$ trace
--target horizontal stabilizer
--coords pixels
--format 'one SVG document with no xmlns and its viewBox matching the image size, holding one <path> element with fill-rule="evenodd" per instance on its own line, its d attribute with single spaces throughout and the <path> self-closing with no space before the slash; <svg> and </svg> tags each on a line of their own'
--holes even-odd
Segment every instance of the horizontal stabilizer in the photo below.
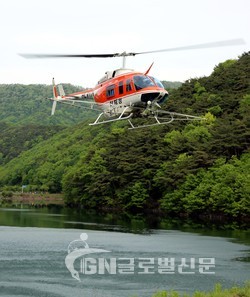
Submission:
<svg viewBox="0 0 250 297">
<path fill-rule="evenodd" d="M 59 95 L 62 97 L 66 96 L 65 95 L 65 93 L 62 85 L 58 85 Z"/>
</svg>

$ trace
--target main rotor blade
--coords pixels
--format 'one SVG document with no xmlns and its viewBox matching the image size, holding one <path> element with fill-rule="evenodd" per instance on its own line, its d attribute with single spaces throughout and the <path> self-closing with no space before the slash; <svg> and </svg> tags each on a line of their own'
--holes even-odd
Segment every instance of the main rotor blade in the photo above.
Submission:
<svg viewBox="0 0 250 297">
<path fill-rule="evenodd" d="M 209 48 L 213 48 L 227 46 L 243 45 L 246 42 L 242 39 L 230 39 L 232 40 L 228 40 L 206 43 L 179 47 L 157 50 L 141 52 L 131 52 L 129 53 L 125 52 L 121 53 L 101 54 L 18 54 L 21 56 L 25 58 L 103 58 L 118 57 L 133 56 L 141 54 L 145 54 L 163 52 L 179 51 L 186 50 L 204 49 Z"/>
<path fill-rule="evenodd" d="M 119 54 L 18 54 L 21 56 L 25 58 L 106 58 L 119 56 Z"/>
<path fill-rule="evenodd" d="M 165 49 L 149 51 L 135 53 L 138 54 L 145 54 L 161 52 L 180 51 L 185 50 L 204 49 L 209 48 L 213 48 L 226 46 L 230 46 L 241 45 L 245 44 L 245 43 L 244 39 L 234 39 L 230 40 L 227 40 L 214 42 L 199 44 L 187 46 L 178 47 Z"/>
</svg>

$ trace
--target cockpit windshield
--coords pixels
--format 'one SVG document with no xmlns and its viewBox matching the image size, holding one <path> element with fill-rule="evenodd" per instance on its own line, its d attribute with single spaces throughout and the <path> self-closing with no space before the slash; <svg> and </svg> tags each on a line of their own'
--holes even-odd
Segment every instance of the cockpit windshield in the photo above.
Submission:
<svg viewBox="0 0 250 297">
<path fill-rule="evenodd" d="M 154 77 L 150 77 L 155 83 L 158 87 L 163 88 L 164 88 L 163 83 L 162 85 L 161 81 Z"/>
<path fill-rule="evenodd" d="M 135 77 L 134 75 L 133 81 L 134 79 L 134 84 L 137 91 L 147 87 L 155 86 L 154 82 L 148 77 L 144 75 L 136 75 Z"/>
</svg>

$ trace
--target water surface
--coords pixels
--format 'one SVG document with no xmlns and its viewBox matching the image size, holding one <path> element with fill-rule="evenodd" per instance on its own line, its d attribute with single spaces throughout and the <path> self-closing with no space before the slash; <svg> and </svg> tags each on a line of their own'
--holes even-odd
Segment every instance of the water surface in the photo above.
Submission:
<svg viewBox="0 0 250 297">
<path fill-rule="evenodd" d="M 42 209 L 0 209 L 0 296 L 45 296 L 49 297 L 66 296 L 117 296 L 128 297 L 133 296 L 148 297 L 158 290 L 174 290 L 191 293 L 195 290 L 211 290 L 218 281 L 225 287 L 230 287 L 236 285 L 243 285 L 245 281 L 250 279 L 249 246 L 249 233 L 245 231 L 210 231 L 185 229 L 185 231 L 174 229 L 167 230 L 151 228 L 146 222 L 135 217 L 134 221 L 113 220 L 112 216 L 104 217 L 65 211 Z M 138 274 L 140 270 L 135 264 L 135 272 L 130 275 L 115 274 L 93 275 L 80 274 L 81 282 L 74 280 L 65 265 L 65 259 L 69 243 L 80 238 L 81 233 L 87 233 L 89 247 L 109 250 L 110 253 L 95 255 L 96 258 L 101 257 L 121 259 L 122 258 L 134 258 L 137 265 L 140 258 L 148 259 L 175 258 L 175 269 L 173 274 L 158 274 L 158 264 L 152 268 L 153 274 Z M 215 266 L 209 270 L 215 274 L 199 274 L 199 258 L 215 258 Z M 178 267 L 184 258 L 189 266 L 191 258 L 195 259 L 195 269 L 188 267 L 184 271 L 194 272 L 194 274 L 183 274 L 178 271 Z"/>
</svg>

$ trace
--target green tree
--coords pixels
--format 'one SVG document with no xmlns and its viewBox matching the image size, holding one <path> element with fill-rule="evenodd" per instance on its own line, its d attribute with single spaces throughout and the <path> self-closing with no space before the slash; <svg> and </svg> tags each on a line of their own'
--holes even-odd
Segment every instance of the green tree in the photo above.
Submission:
<svg viewBox="0 0 250 297">
<path fill-rule="evenodd" d="M 135 182 L 134 184 L 129 186 L 120 193 L 119 197 L 122 201 L 125 206 L 125 209 L 135 212 L 139 212 L 143 210 L 146 205 L 149 198 L 149 196 L 148 192 L 145 188 L 141 182 Z"/>
</svg>

